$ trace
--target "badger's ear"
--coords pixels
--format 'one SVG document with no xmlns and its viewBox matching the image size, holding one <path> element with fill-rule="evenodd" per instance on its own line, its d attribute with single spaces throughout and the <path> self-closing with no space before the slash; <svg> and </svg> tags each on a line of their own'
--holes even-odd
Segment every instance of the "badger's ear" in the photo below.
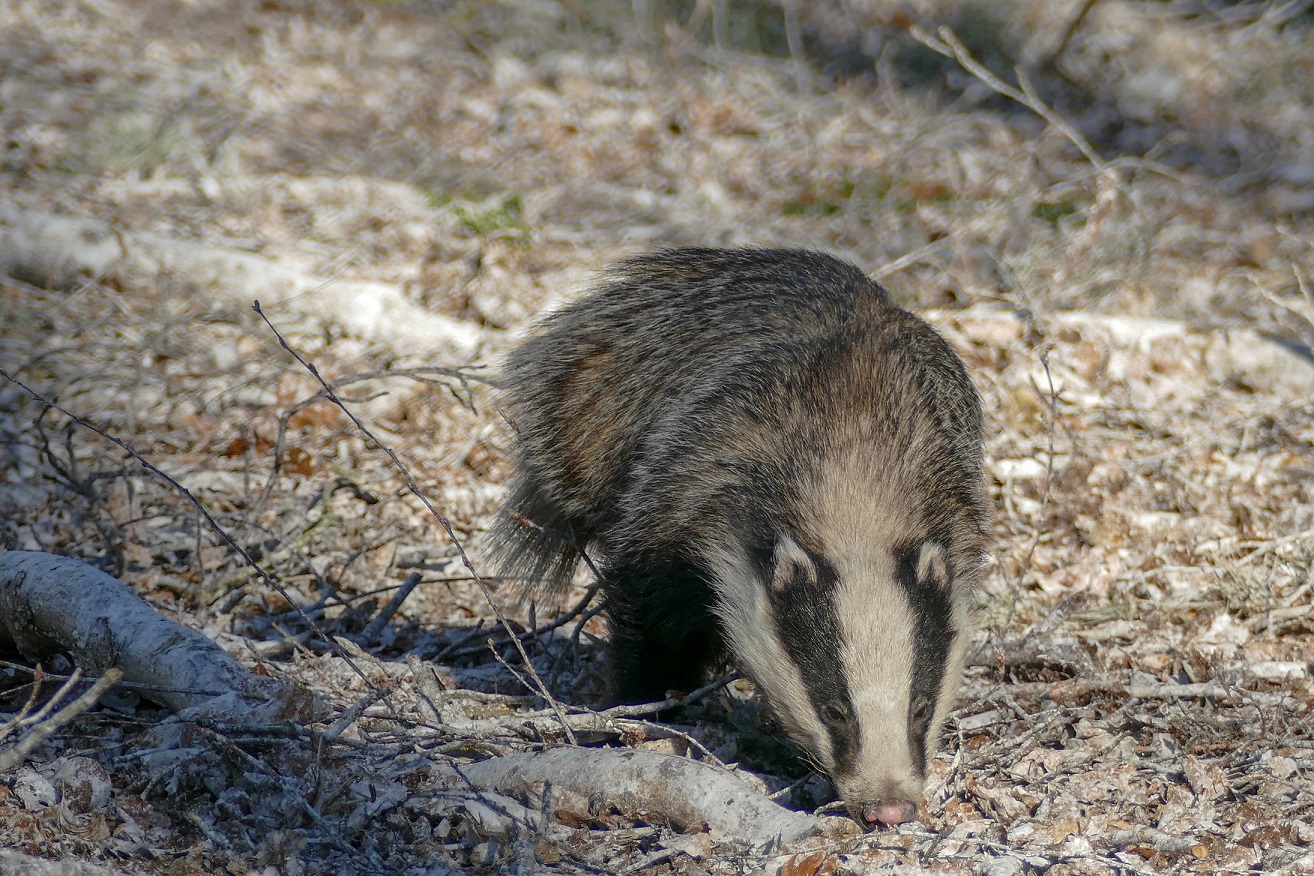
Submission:
<svg viewBox="0 0 1314 876">
<path fill-rule="evenodd" d="M 773 554 L 772 562 L 771 589 L 777 593 L 796 582 L 815 583 L 817 579 L 816 565 L 810 555 L 789 534 L 781 534 L 777 540 Z"/>
<path fill-rule="evenodd" d="M 928 540 L 922 546 L 919 555 L 916 576 L 918 582 L 922 587 L 934 588 L 947 593 L 950 588 L 950 582 L 946 552 L 943 546 L 937 542 Z"/>
</svg>

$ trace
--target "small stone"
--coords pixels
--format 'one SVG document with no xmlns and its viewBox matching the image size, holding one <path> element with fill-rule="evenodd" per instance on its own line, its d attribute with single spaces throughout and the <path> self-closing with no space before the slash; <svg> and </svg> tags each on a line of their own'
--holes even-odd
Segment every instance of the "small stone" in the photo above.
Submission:
<svg viewBox="0 0 1314 876">
<path fill-rule="evenodd" d="M 54 806 L 58 798 L 55 788 L 49 781 L 30 768 L 20 770 L 13 784 L 13 792 L 25 808 L 29 810 L 37 810 Z"/>
<path fill-rule="evenodd" d="M 1298 773 L 1300 767 L 1295 760 L 1291 758 L 1282 756 L 1274 756 L 1269 759 L 1266 765 L 1268 769 L 1276 778 L 1283 779 L 1290 777 Z"/>
<path fill-rule="evenodd" d="M 494 863 L 498 855 L 499 848 L 499 844 L 495 842 L 490 841 L 479 843 L 472 848 L 470 854 L 470 863 L 476 867 L 489 867 Z"/>
<path fill-rule="evenodd" d="M 74 813 L 86 813 L 102 809 L 109 803 L 112 789 L 110 777 L 104 766 L 90 757 L 69 757 L 61 764 L 54 778 L 54 784 L 65 806 Z"/>
<path fill-rule="evenodd" d="M 1024 861 L 1009 855 L 1003 855 L 976 864 L 973 870 L 975 876 L 1019 876 L 1024 870 Z"/>
</svg>

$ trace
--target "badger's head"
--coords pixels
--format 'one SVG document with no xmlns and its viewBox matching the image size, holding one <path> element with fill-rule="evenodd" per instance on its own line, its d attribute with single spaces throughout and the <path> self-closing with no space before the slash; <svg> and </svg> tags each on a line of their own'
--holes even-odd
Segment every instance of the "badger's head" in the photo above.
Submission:
<svg viewBox="0 0 1314 876">
<path fill-rule="evenodd" d="M 750 548 L 737 557 L 721 556 L 712 565 L 718 591 L 718 610 L 728 641 L 740 664 L 762 690 L 787 732 L 831 779 L 853 817 L 868 829 L 916 819 L 927 764 L 936 751 L 940 728 L 959 683 L 967 629 L 966 589 L 955 583 L 947 545 L 935 538 L 884 540 L 837 538 L 826 544 L 810 544 L 802 537 L 780 532 L 767 550 Z"/>
</svg>

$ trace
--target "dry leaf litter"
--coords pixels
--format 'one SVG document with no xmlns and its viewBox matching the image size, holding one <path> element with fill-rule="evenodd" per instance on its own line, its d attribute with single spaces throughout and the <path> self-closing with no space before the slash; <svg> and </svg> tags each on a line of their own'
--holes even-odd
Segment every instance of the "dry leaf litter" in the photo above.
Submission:
<svg viewBox="0 0 1314 876">
<path fill-rule="evenodd" d="M 0 535 L 7 546 L 80 556 L 122 578 L 160 611 L 206 633 L 248 666 L 323 693 L 334 713 L 316 725 L 177 722 L 130 692 L 112 694 L 0 778 L 0 844 L 8 854 L 81 861 L 128 873 L 864 873 L 929 871 L 949 874 L 1314 873 L 1314 397 L 1310 154 L 1314 59 L 1308 25 L 1259 3 L 1248 18 L 1206 14 L 1182 4 L 1096 3 L 1047 83 L 1050 98 L 1104 155 L 1148 158 L 1091 166 L 1066 136 L 945 61 L 930 84 L 910 82 L 907 23 L 966 25 L 985 7 L 968 3 L 822 4 L 802 12 L 809 57 L 796 60 L 769 39 L 780 8 L 732 5 L 726 46 L 667 4 L 14 2 L 0 10 L 4 195 L 0 195 L 0 367 L 63 408 L 97 424 L 183 485 L 280 585 L 273 589 L 205 527 L 191 505 L 134 457 L 0 380 Z M 817 246 L 855 259 L 942 330 L 970 365 L 986 400 L 997 533 L 968 677 L 918 823 L 867 835 L 823 813 L 824 834 L 786 849 L 647 819 L 641 805 L 472 794 L 451 780 L 451 766 L 578 741 L 655 750 L 722 765 L 788 805 L 812 810 L 830 799 L 740 685 L 709 694 L 667 723 L 643 714 L 595 720 L 603 626 L 578 593 L 561 606 L 521 606 L 513 582 L 485 582 L 562 711 L 545 702 L 455 546 L 396 471 L 247 308 L 268 270 L 300 287 L 264 308 L 272 321 L 406 465 L 483 573 L 483 535 L 500 499 L 509 439 L 485 379 L 517 331 L 616 256 L 667 242 Z M 27 732 L 72 667 L 55 662 L 33 671 L 10 654 L 0 666 L 0 750 Z M 1024 55 L 1026 33 L 1056 34 L 1054 6 L 1015 2 L 977 53 L 1001 74 Z M 874 74 L 835 78 L 817 54 L 855 34 L 901 49 L 870 59 Z M 408 316 L 438 315 L 473 331 L 471 348 L 410 337 Z M 421 581 L 385 624 L 370 623 L 414 573 Z M 385 319 L 367 311 L 371 294 L 392 302 Z M 316 295 L 355 282 L 356 298 Z"/>
</svg>

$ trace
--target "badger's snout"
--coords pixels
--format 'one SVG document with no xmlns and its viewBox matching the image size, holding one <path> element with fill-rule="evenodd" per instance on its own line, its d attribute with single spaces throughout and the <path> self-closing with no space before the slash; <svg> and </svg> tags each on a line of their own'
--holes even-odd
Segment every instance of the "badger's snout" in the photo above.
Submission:
<svg viewBox="0 0 1314 876">
<path fill-rule="evenodd" d="M 852 806 L 851 815 L 868 830 L 883 827 L 887 827 L 908 822 L 917 819 L 917 806 L 914 802 L 905 800 L 888 800 L 877 802 L 863 803 Z"/>
<path fill-rule="evenodd" d="M 866 831 L 906 823 L 917 819 L 924 786 L 924 776 L 910 764 L 897 762 L 902 759 L 895 755 L 892 762 L 870 763 L 865 771 L 861 766 L 852 773 L 834 777 L 835 788 L 851 815 Z M 897 747 L 889 744 L 876 750 L 887 756 L 897 751 Z"/>
</svg>

